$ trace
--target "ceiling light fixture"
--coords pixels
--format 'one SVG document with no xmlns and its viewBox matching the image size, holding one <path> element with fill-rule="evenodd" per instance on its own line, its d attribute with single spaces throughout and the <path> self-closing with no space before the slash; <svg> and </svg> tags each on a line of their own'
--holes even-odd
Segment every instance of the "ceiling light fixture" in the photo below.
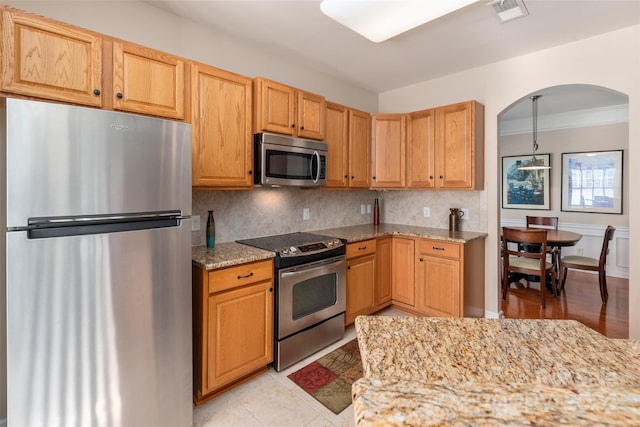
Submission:
<svg viewBox="0 0 640 427">
<path fill-rule="evenodd" d="M 320 9 L 324 14 L 375 43 L 381 42 L 462 8 L 478 0 L 380 0 L 367 1 L 363 0 L 323 0 L 320 5 Z"/>
<path fill-rule="evenodd" d="M 535 155 L 538 148 L 537 139 L 537 100 L 543 95 L 534 95 L 529 97 L 532 101 L 532 106 L 533 128 L 532 134 L 533 138 L 533 150 L 532 157 L 531 161 L 524 166 L 517 168 L 519 170 L 526 170 L 530 171 L 550 169 L 550 166 L 544 164 L 543 160 L 537 159 Z"/>
<path fill-rule="evenodd" d="M 492 7 L 501 23 L 503 23 L 525 16 L 530 15 L 523 1 L 521 0 L 494 0 L 486 4 Z"/>
</svg>

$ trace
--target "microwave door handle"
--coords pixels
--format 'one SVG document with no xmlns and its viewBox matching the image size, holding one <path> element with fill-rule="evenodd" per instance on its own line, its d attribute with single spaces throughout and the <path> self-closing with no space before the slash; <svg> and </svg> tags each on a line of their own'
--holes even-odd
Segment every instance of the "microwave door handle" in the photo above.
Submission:
<svg viewBox="0 0 640 427">
<path fill-rule="evenodd" d="M 314 150 L 312 157 L 312 162 L 315 157 L 316 165 L 316 172 L 314 176 L 312 177 L 314 185 L 315 184 L 317 184 L 320 176 L 320 156 L 318 152 Z M 313 169 L 312 167 L 312 171 L 313 173 Z"/>
</svg>

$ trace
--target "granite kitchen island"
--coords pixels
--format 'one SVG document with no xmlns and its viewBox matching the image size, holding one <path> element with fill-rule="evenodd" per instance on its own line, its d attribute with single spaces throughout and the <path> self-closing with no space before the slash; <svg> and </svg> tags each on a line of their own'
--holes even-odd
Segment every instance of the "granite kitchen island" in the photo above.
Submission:
<svg viewBox="0 0 640 427">
<path fill-rule="evenodd" d="M 637 340 L 609 339 L 573 320 L 536 320 L 361 316 L 356 319 L 356 328 L 365 376 L 352 386 L 356 426 L 391 425 L 554 425 L 640 425 L 640 346 Z"/>
</svg>

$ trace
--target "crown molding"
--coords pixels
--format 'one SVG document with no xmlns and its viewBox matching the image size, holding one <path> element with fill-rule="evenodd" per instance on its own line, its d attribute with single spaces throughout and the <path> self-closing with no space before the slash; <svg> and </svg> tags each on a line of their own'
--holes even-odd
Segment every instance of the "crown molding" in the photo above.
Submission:
<svg viewBox="0 0 640 427">
<path fill-rule="evenodd" d="M 620 123 L 628 123 L 629 119 L 629 112 L 628 103 L 619 105 L 565 112 L 556 114 L 538 115 L 538 132 L 576 128 L 589 127 Z M 500 121 L 500 136 L 528 133 L 532 132 L 532 118 L 524 118 L 505 121 Z"/>
</svg>

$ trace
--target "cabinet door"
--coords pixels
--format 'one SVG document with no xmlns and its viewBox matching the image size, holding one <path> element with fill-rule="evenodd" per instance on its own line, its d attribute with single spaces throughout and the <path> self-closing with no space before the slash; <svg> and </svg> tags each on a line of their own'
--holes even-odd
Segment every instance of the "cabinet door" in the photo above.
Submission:
<svg viewBox="0 0 640 427">
<path fill-rule="evenodd" d="M 371 188 L 403 188 L 405 185 L 406 115 L 402 114 L 372 114 L 372 152 L 371 156 L 372 162 L 372 175 Z"/>
<path fill-rule="evenodd" d="M 483 153 L 478 153 L 475 146 L 476 132 L 475 103 L 471 101 L 437 108 L 436 113 L 436 154 L 437 186 L 443 188 L 474 188 L 474 185 L 483 185 L 476 182 L 476 169 L 477 156 L 483 157 Z"/>
<path fill-rule="evenodd" d="M 265 366 L 273 360 L 273 285 L 270 280 L 245 287 L 210 295 L 208 303 L 208 346 L 207 351 L 208 365 L 206 394 L 245 376 Z"/>
<path fill-rule="evenodd" d="M 407 161 L 406 188 L 434 188 L 436 183 L 435 176 L 435 110 L 429 109 L 411 113 L 407 121 Z"/>
<path fill-rule="evenodd" d="M 414 255 L 415 247 L 415 243 L 413 239 L 397 238 L 392 238 L 392 261 L 391 265 L 392 271 L 392 301 L 414 306 L 415 300 Z"/>
<path fill-rule="evenodd" d="M 251 188 L 253 184 L 252 170 L 253 166 L 252 147 L 253 143 L 251 118 L 252 112 L 252 79 L 202 64 L 193 63 L 191 67 L 192 92 L 191 97 L 192 106 L 193 168 L 193 188 Z"/>
<path fill-rule="evenodd" d="M 327 166 L 327 188 L 346 188 L 348 185 L 348 168 L 349 128 L 348 124 L 349 112 L 347 107 L 333 103 L 326 103 L 326 124 L 325 141 L 328 145 Z"/>
<path fill-rule="evenodd" d="M 255 78 L 255 106 L 256 110 L 254 115 L 255 127 L 255 132 L 272 132 L 291 135 L 295 135 L 295 89 L 286 85 L 276 82 L 260 78 Z"/>
<path fill-rule="evenodd" d="M 345 320 L 346 325 L 354 322 L 356 316 L 373 312 L 375 305 L 374 301 L 375 271 L 375 253 L 353 259 L 347 260 L 347 300 Z"/>
<path fill-rule="evenodd" d="M 456 260 L 423 255 L 419 254 L 417 258 L 416 287 L 416 310 L 424 314 L 432 316 L 461 317 L 460 290 L 460 261 Z"/>
<path fill-rule="evenodd" d="M 134 44 L 116 41 L 113 45 L 113 79 L 114 109 L 158 116 L 175 119 L 184 119 L 185 105 L 185 61 L 169 54 Z"/>
<path fill-rule="evenodd" d="M 371 156 L 370 152 L 371 134 L 371 118 L 369 113 L 356 110 L 350 110 L 349 117 L 349 188 L 369 188 L 370 184 L 370 160 Z"/>
<path fill-rule="evenodd" d="M 76 29 L 76 28 L 25 14 L 4 10 L 2 14 L 2 91 L 24 95 L 92 106 L 102 106 L 102 38 L 94 34 Z"/>
<path fill-rule="evenodd" d="M 323 140 L 325 136 L 325 98 L 319 95 L 299 90 L 297 91 L 297 119 L 296 123 L 297 135 L 304 138 L 308 138 L 318 140 Z"/>
<path fill-rule="evenodd" d="M 391 302 L 392 295 L 391 288 L 392 279 L 391 274 L 391 244 L 392 238 L 387 237 L 387 238 L 378 239 L 376 243 L 376 260 L 375 283 L 375 301 L 376 309 L 380 309 Z"/>
</svg>

